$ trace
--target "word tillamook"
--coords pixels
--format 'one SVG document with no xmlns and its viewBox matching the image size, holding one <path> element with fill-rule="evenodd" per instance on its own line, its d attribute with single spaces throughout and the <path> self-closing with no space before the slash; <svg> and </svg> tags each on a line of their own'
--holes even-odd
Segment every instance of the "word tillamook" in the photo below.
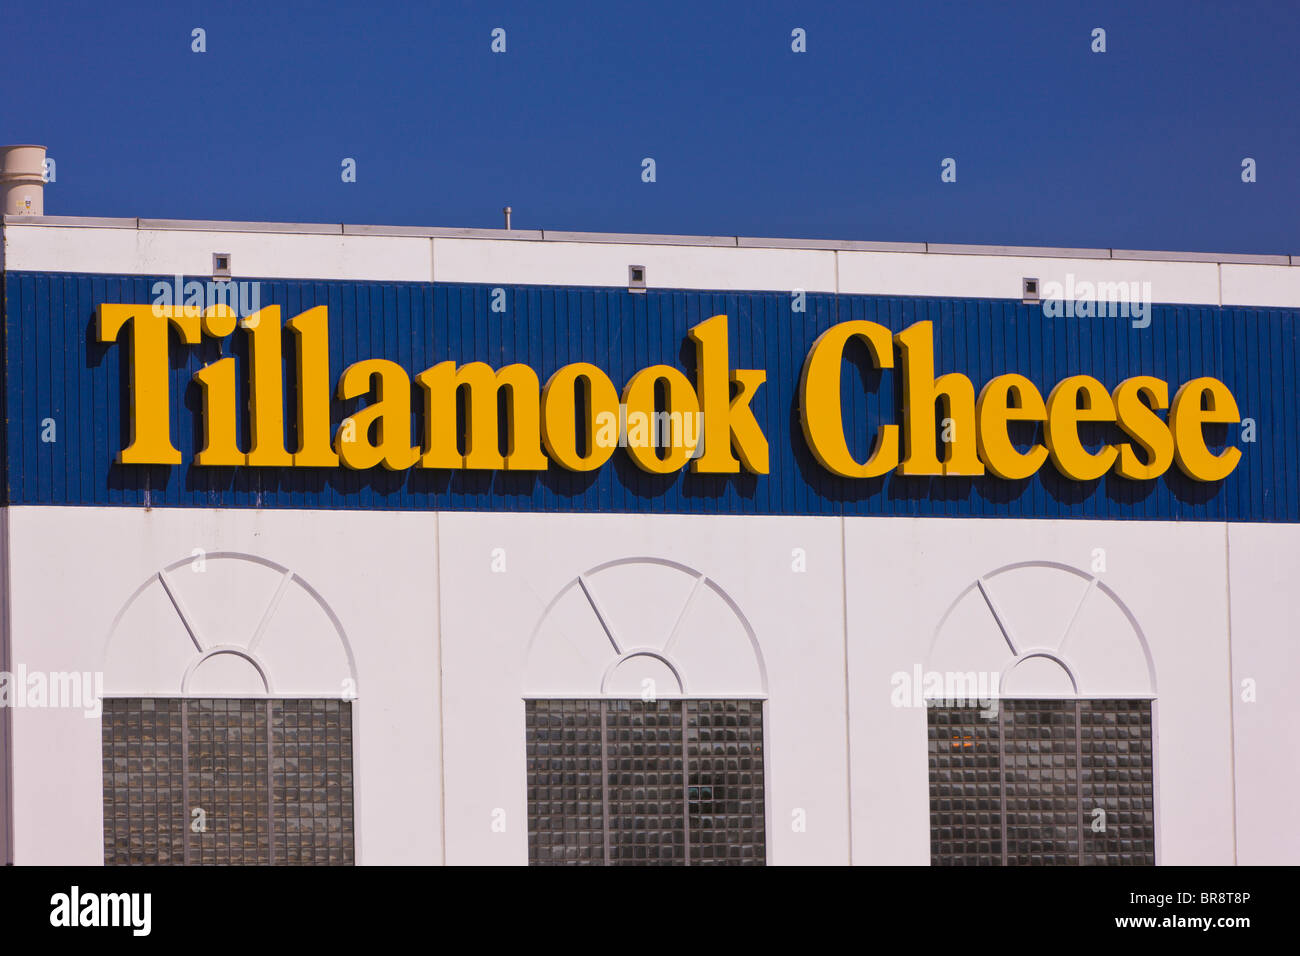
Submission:
<svg viewBox="0 0 1300 956">
<path fill-rule="evenodd" d="M 50 925 L 56 927 L 131 927 L 135 936 L 148 936 L 151 930 L 151 894 L 147 892 L 119 893 L 81 893 L 78 886 L 73 885 L 68 893 L 56 893 L 51 898 Z"/>
<path fill-rule="evenodd" d="M 108 304 L 98 307 L 98 338 L 111 343 L 130 325 L 131 442 L 116 458 L 121 464 L 178 465 L 183 457 L 171 442 L 169 333 L 174 329 L 185 346 L 233 335 L 238 325 L 248 336 L 249 448 L 237 445 L 237 369 L 234 357 L 221 358 L 193 374 L 201 389 L 203 446 L 193 463 L 210 466 L 547 470 L 552 462 L 572 472 L 602 468 L 621 443 L 639 469 L 667 475 L 686 467 L 704 474 L 769 473 L 769 446 L 750 405 L 767 371 L 729 368 L 727 316 L 716 315 L 690 329 L 697 365 L 694 383 L 678 368 L 658 364 L 634 373 L 619 394 L 609 376 L 590 362 L 564 365 L 542 387 L 536 370 L 518 362 L 495 370 L 485 363 L 444 361 L 413 376 L 423 412 L 423 438 L 415 445 L 411 432 L 412 379 L 398 363 L 376 357 L 351 364 L 330 388 L 328 310 L 320 305 L 282 323 L 278 304 L 240 320 L 227 304 L 208 307 Z M 803 437 L 822 468 L 846 478 L 866 479 L 896 471 L 907 476 L 993 476 L 1014 481 L 1031 477 L 1048 459 L 1069 480 L 1092 481 L 1111 471 L 1124 478 L 1149 481 L 1176 465 L 1194 481 L 1219 481 L 1233 471 L 1242 455 L 1237 447 L 1211 452 L 1202 426 L 1241 421 L 1235 399 L 1224 384 L 1208 376 L 1187 381 L 1171 398 L 1168 383 L 1149 375 L 1129 377 L 1111 390 L 1087 374 L 1066 377 L 1044 398 L 1029 378 L 1012 372 L 994 377 L 977 394 L 971 380 L 958 372 L 935 377 L 932 322 L 918 322 L 897 333 L 872 321 L 856 320 L 834 325 L 818 338 L 804 362 L 798 390 Z M 840 383 L 845 349 L 855 339 L 865 343 L 878 369 L 901 372 L 902 422 L 879 425 L 867 460 L 855 458 L 844 430 Z M 618 442 L 596 434 L 600 423 L 617 422 L 622 413 L 672 422 L 672 441 Z M 285 448 L 283 327 L 292 333 L 298 392 L 288 402 L 297 414 L 296 449 Z M 1127 439 L 1089 450 L 1079 435 L 1079 423 L 1112 423 Z M 1022 451 L 1008 434 L 1011 422 L 1043 423 L 1044 441 Z M 370 403 L 332 430 L 331 393 L 343 400 L 366 398 Z M 698 436 L 686 435 L 688 421 L 703 421 Z M 936 431 L 936 408 L 945 415 L 942 436 Z M 507 451 L 500 451 L 500 429 L 504 423 Z"/>
<path fill-rule="evenodd" d="M 537 373 L 527 365 L 514 364 L 495 370 L 485 363 L 441 362 L 413 377 L 422 397 L 424 433 L 422 445 L 413 446 L 410 425 L 412 382 L 405 369 L 388 359 L 368 359 L 348 366 L 334 390 L 340 400 L 369 397 L 370 403 L 331 431 L 328 315 L 325 306 L 315 307 L 283 323 L 294 335 L 298 447 L 291 453 L 285 446 L 281 307 L 269 306 L 241 320 L 223 303 L 211 307 L 105 304 L 98 309 L 99 340 L 115 342 L 128 323 L 131 355 L 131 443 L 116 457 L 121 464 L 180 465 L 183 456 L 172 444 L 169 399 L 169 331 L 174 328 L 185 345 L 198 345 L 201 336 L 226 338 L 239 327 L 248 334 L 251 444 L 246 452 L 236 445 L 236 361 L 228 356 L 206 366 L 193 375 L 202 390 L 203 445 L 194 464 L 211 466 L 388 468 L 546 470 L 552 461 L 570 471 L 592 471 L 604 465 L 620 445 L 644 471 L 668 475 L 687 465 L 701 473 L 767 472 L 769 448 L 749 405 L 766 372 L 728 369 L 728 331 L 725 315 L 715 316 L 689 330 L 696 347 L 697 372 L 694 384 L 674 366 L 654 365 L 635 373 L 619 394 L 607 374 L 591 363 L 565 364 L 541 387 Z M 507 452 L 499 451 L 499 392 L 507 395 Z M 669 441 L 653 440 L 637 422 L 662 422 L 668 424 Z M 577 397 L 584 399 L 586 420 L 577 421 Z M 464 415 L 457 410 L 461 390 L 468 392 Z M 660 389 L 666 408 L 656 408 Z"/>
</svg>

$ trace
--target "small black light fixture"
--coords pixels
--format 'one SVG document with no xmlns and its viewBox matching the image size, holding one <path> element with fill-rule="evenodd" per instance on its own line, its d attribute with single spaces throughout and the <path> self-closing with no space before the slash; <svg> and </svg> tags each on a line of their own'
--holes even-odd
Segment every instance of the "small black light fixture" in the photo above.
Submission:
<svg viewBox="0 0 1300 956">
<path fill-rule="evenodd" d="M 214 280 L 227 279 L 231 279 L 231 254 L 224 252 L 213 253 L 212 262 L 212 275 Z"/>
<path fill-rule="evenodd" d="M 1039 278 L 1024 277 L 1022 281 L 1022 304 L 1035 304 L 1040 301 Z"/>
<path fill-rule="evenodd" d="M 628 291 L 635 293 L 644 293 L 647 287 L 646 282 L 646 268 L 642 265 L 629 265 L 628 270 Z"/>
</svg>

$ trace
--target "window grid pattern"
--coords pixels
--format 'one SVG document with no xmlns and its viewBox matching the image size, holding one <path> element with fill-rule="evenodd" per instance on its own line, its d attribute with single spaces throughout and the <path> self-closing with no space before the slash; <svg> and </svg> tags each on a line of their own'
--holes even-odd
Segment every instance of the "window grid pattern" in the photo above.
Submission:
<svg viewBox="0 0 1300 956">
<path fill-rule="evenodd" d="M 196 810 L 203 812 L 202 825 L 196 833 L 191 827 L 190 862 L 202 864 L 267 864 L 271 863 L 268 778 L 267 700 L 202 699 L 186 701 L 188 732 L 188 811 L 192 818 Z"/>
<path fill-rule="evenodd" d="M 748 700 L 702 701 L 686 701 L 686 736 L 688 788 L 688 818 L 692 864 L 725 863 L 759 865 L 765 861 L 761 702 Z"/>
<path fill-rule="evenodd" d="M 998 700 L 995 713 L 974 707 L 928 707 L 932 864 L 944 865 L 1155 865 L 1155 848 L 1152 713 L 1150 700 Z"/>
<path fill-rule="evenodd" d="M 184 755 L 181 700 L 128 700 L 104 699 L 102 716 L 104 820 L 104 856 L 107 863 L 138 864 L 154 863 L 167 864 L 183 863 L 187 824 L 182 797 Z"/>
<path fill-rule="evenodd" d="M 1083 701 L 1080 716 L 1083 840 L 1084 861 L 1091 865 L 1155 865 L 1154 845 L 1155 841 L 1152 724 L 1150 704 L 1143 701 L 1114 701 L 1110 707 L 1096 707 L 1097 702 Z"/>
<path fill-rule="evenodd" d="M 953 865 L 996 865 L 1002 862 L 1002 815 L 1001 751 L 997 721 L 983 717 L 977 708 L 933 708 L 929 709 L 928 745 L 930 774 L 931 848 L 933 859 Z"/>
<path fill-rule="evenodd" d="M 602 792 L 602 749 L 603 709 L 599 700 L 531 701 L 526 709 L 529 834 L 529 859 L 531 864 L 598 864 L 604 862 L 604 816 Z"/>
<path fill-rule="evenodd" d="M 609 846 L 608 857 L 610 864 L 667 865 L 684 862 L 686 850 L 686 825 L 683 813 L 684 781 L 682 715 L 680 701 L 612 700 L 606 704 L 606 768 Z"/>
<path fill-rule="evenodd" d="M 351 835 L 353 818 L 352 733 L 349 703 L 332 700 L 288 700 L 275 702 L 271 731 L 275 860 L 287 864 L 352 865 L 355 861 Z"/>
<path fill-rule="evenodd" d="M 529 864 L 684 865 L 710 863 L 763 865 L 766 855 L 761 701 L 733 700 L 529 700 L 525 705 L 527 741 Z"/>
<path fill-rule="evenodd" d="M 1079 793 L 1076 709 L 1074 701 L 1044 700 L 1008 700 L 999 706 L 1003 756 L 1003 802 L 1006 825 L 1006 865 L 1079 865 Z"/>
<path fill-rule="evenodd" d="M 161 864 L 354 863 L 352 784 L 351 704 L 338 700 L 110 698 L 103 701 L 104 839 L 106 864 Z"/>
</svg>

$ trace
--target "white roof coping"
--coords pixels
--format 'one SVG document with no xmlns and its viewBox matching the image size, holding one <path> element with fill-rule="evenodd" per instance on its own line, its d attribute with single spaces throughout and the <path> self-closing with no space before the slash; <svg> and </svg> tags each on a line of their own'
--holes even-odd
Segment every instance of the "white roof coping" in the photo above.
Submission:
<svg viewBox="0 0 1300 956">
<path fill-rule="evenodd" d="M 1128 260 L 1286 266 L 1300 266 L 1300 255 L 1266 255 L 1145 250 L 1107 249 L 810 239 L 574 232 L 570 231 L 305 223 L 243 222 L 238 221 L 9 215 L 3 216 L 3 225 L 125 229 L 203 232 L 392 236 L 644 245 L 663 245 L 882 252 L 921 254 Z"/>
</svg>

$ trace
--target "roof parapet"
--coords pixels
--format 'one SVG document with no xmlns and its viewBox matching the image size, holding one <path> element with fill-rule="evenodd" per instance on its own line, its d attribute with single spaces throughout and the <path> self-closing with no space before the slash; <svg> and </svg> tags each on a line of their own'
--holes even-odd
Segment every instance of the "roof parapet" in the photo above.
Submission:
<svg viewBox="0 0 1300 956">
<path fill-rule="evenodd" d="M 581 232 L 569 231 L 313 223 L 292 223 L 25 215 L 5 214 L 2 223 L 9 225 L 209 232 L 315 235 L 342 235 L 585 243 L 864 252 L 1141 261 L 1300 266 L 1300 255 L 1279 255 L 1084 248 L 780 238 Z"/>
</svg>

